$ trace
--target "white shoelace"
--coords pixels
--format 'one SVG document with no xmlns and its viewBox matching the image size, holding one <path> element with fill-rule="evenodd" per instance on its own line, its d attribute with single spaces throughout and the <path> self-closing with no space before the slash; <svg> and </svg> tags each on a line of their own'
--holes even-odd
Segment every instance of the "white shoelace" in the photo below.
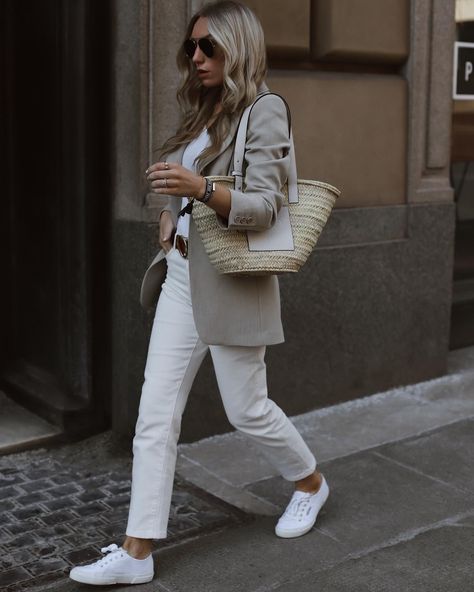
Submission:
<svg viewBox="0 0 474 592">
<path fill-rule="evenodd" d="M 123 550 L 115 544 L 111 544 L 111 545 L 101 548 L 101 551 L 105 556 L 96 562 L 96 566 L 97 565 L 103 566 L 109 563 L 117 557 L 115 554 Z"/>
<path fill-rule="evenodd" d="M 283 518 L 288 517 L 301 519 L 302 518 L 309 503 L 309 501 L 312 495 L 310 492 L 303 497 L 299 496 L 291 500 L 282 517 Z"/>
</svg>

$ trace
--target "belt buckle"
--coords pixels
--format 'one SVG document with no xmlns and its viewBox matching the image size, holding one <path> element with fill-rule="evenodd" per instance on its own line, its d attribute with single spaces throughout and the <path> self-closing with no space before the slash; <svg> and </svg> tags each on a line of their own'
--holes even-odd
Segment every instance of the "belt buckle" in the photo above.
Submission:
<svg viewBox="0 0 474 592">
<path fill-rule="evenodd" d="M 175 235 L 175 248 L 184 259 L 188 259 L 188 238 L 182 235 L 176 234 Z"/>
</svg>

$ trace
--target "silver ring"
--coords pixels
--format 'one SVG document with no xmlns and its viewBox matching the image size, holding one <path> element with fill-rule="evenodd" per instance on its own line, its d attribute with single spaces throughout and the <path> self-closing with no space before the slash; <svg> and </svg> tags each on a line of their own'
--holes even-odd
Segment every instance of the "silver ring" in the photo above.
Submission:
<svg viewBox="0 0 474 592">
<path fill-rule="evenodd" d="M 168 186 L 167 183 L 167 179 L 166 178 L 164 179 L 165 183 L 165 188 L 169 187 Z"/>
<path fill-rule="evenodd" d="M 165 170 L 169 170 L 169 166 L 168 162 L 165 161 Z"/>
</svg>

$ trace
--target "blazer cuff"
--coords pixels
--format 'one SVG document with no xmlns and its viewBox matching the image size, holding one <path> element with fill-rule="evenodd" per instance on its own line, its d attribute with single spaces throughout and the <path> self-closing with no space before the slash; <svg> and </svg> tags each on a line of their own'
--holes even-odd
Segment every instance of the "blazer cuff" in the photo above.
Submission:
<svg viewBox="0 0 474 592">
<path fill-rule="evenodd" d="M 231 196 L 231 208 L 228 219 L 226 219 L 216 213 L 217 222 L 220 228 L 227 230 L 238 230 L 242 231 L 249 230 L 265 230 L 271 227 L 276 215 L 270 203 L 260 195 L 245 194 L 235 190 L 230 190 Z"/>
</svg>

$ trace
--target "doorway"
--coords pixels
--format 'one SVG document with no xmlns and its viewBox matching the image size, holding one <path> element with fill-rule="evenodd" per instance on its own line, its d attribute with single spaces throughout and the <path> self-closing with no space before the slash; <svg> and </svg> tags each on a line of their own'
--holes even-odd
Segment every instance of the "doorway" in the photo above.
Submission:
<svg viewBox="0 0 474 592">
<path fill-rule="evenodd" d="M 111 66 L 109 2 L 88 0 L 8 0 L 1 3 L 1 62 L 7 84 L 3 86 L 1 99 L 6 113 L 1 136 L 3 194 L 1 224 L 3 287 L 0 296 L 2 327 L 0 378 L 3 390 L 14 399 L 70 433 L 102 425 L 108 421 L 104 399 L 109 383 L 107 292 L 109 239 L 108 142 L 110 125 L 109 74 Z"/>
</svg>

